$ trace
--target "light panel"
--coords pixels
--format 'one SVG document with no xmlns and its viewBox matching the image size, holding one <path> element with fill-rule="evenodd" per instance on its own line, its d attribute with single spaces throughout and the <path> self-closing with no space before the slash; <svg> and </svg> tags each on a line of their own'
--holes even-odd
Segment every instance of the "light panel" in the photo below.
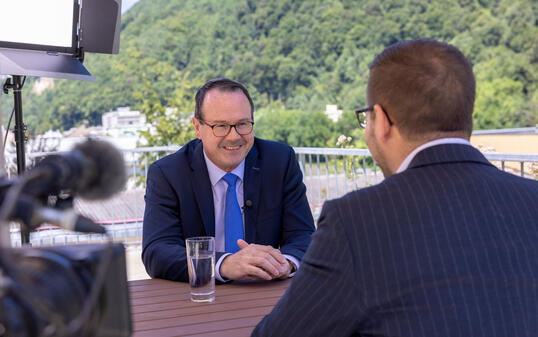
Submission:
<svg viewBox="0 0 538 337">
<path fill-rule="evenodd" d="M 36 45 L 69 48 L 73 47 L 74 4 L 74 0 L 0 0 L 0 21 L 2 24 L 0 31 L 0 47 L 3 42 Z"/>
</svg>

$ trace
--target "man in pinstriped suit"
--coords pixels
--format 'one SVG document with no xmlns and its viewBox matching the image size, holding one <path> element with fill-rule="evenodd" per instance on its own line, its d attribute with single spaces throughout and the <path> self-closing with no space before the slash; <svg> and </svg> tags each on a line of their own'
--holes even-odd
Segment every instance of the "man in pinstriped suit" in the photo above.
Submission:
<svg viewBox="0 0 538 337">
<path fill-rule="evenodd" d="M 370 67 L 367 94 L 368 108 L 356 111 L 359 122 L 364 125 L 367 145 L 386 177 L 383 183 L 350 193 L 342 198 L 326 202 L 310 246 L 303 258 L 301 267 L 288 290 L 269 315 L 259 323 L 252 336 L 538 336 L 538 182 L 502 172 L 493 166 L 468 142 L 472 129 L 472 113 L 475 95 L 475 81 L 470 64 L 456 47 L 431 40 L 415 40 L 392 45 L 376 57 Z"/>
</svg>

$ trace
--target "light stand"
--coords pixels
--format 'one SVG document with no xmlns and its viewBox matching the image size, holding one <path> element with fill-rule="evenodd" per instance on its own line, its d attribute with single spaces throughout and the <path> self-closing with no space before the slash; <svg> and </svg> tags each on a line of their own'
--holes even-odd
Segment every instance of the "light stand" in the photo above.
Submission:
<svg viewBox="0 0 538 337">
<path fill-rule="evenodd" d="M 22 105 L 22 90 L 23 84 L 21 76 L 17 75 L 12 75 L 12 81 L 8 78 L 4 84 L 3 89 L 4 93 L 8 95 L 9 89 L 13 89 L 14 97 L 15 124 L 14 129 L 16 146 L 17 162 L 17 169 L 19 176 L 24 172 L 26 167 L 25 158 L 25 144 L 26 138 L 24 133 L 26 129 L 26 127 L 23 122 Z M 24 226 L 20 226 L 21 238 L 21 244 L 29 244 L 30 240 L 29 239 L 30 234 L 28 229 Z"/>
<path fill-rule="evenodd" d="M 15 126 L 14 130 L 16 143 L 18 174 L 25 171 L 25 132 L 26 128 L 23 123 L 21 90 L 24 84 L 21 80 L 23 76 L 46 77 L 83 80 L 95 80 L 82 64 L 85 52 L 111 54 L 117 54 L 119 50 L 121 22 L 121 0 L 72 0 L 62 2 L 64 18 L 69 19 L 65 14 L 72 10 L 71 25 L 62 24 L 54 26 L 57 17 L 56 12 L 40 13 L 38 7 L 33 6 L 27 7 L 11 6 L 11 2 L 5 1 L 7 6 L 2 6 L 3 17 L 28 17 L 31 13 L 41 20 L 31 20 L 25 23 L 24 31 L 28 32 L 39 31 L 44 25 L 54 27 L 66 33 L 70 30 L 71 42 L 68 46 L 64 35 L 53 39 L 48 35 L 33 34 L 31 39 L 27 35 L 11 34 L 15 31 L 10 29 L 4 34 L 0 34 L 0 75 L 12 75 L 11 79 L 7 80 L 3 86 L 3 90 L 7 94 L 10 88 L 14 91 Z M 21 227 L 21 242 L 25 244 L 29 243 L 29 233 L 27 229 Z"/>
<path fill-rule="evenodd" d="M 3 89 L 5 94 L 8 94 L 9 89 L 13 89 L 14 97 L 15 125 L 13 130 L 15 134 L 16 147 L 17 159 L 17 169 L 19 175 L 24 172 L 26 167 L 25 162 L 25 147 L 24 143 L 26 139 L 24 133 L 27 127 L 23 124 L 22 105 L 22 97 L 21 93 L 23 85 L 21 81 L 21 76 L 12 75 L 13 82 L 8 78 L 5 83 Z"/>
<path fill-rule="evenodd" d="M 90 80 L 94 80 L 88 71 L 83 67 L 82 62 L 84 58 L 84 52 L 82 47 L 77 49 L 76 53 L 72 55 L 42 53 L 31 51 L 0 49 L 0 74 L 16 74 L 7 79 L 3 86 L 4 93 L 8 94 L 10 89 L 13 89 L 14 97 L 15 127 L 14 128 L 17 158 L 17 168 L 19 176 L 26 170 L 25 155 L 26 127 L 23 122 L 22 103 L 22 88 L 24 84 L 21 76 L 52 77 L 69 79 Z M 29 245 L 30 241 L 30 230 L 21 225 L 21 243 Z"/>
</svg>

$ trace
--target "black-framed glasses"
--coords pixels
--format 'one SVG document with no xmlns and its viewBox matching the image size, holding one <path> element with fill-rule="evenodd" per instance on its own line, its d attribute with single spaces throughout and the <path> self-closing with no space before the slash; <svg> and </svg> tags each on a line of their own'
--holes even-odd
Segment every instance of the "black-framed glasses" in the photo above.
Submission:
<svg viewBox="0 0 538 337">
<path fill-rule="evenodd" d="M 367 123 L 367 119 L 366 112 L 375 110 L 373 105 L 362 109 L 359 109 L 355 110 L 356 116 L 357 119 L 360 127 L 362 128 L 366 128 Z M 393 123 L 385 109 L 382 109 L 384 112 L 390 125 L 393 125 Z"/>
<path fill-rule="evenodd" d="M 219 123 L 215 124 L 210 124 L 203 120 L 199 119 L 200 123 L 209 126 L 212 130 L 214 136 L 219 137 L 224 137 L 228 135 L 232 127 L 235 128 L 236 132 L 240 135 L 247 135 L 251 133 L 253 129 L 254 121 L 240 121 L 234 124 Z"/>
<path fill-rule="evenodd" d="M 371 106 L 364 108 L 355 110 L 357 120 L 361 128 L 366 128 L 367 120 L 366 112 L 371 111 L 373 110 L 373 106 Z"/>
</svg>

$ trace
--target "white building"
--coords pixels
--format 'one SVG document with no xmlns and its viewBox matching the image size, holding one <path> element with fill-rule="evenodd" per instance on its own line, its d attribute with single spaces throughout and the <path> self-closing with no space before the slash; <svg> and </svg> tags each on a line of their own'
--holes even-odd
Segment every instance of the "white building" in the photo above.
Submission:
<svg viewBox="0 0 538 337">
<path fill-rule="evenodd" d="M 333 105 L 327 104 L 326 107 L 325 113 L 329 119 L 334 120 L 332 121 L 336 122 L 341 118 L 343 111 L 338 109 L 337 105 Z"/>
<path fill-rule="evenodd" d="M 112 111 L 102 114 L 102 125 L 105 130 L 118 129 L 126 129 L 134 131 L 138 131 L 139 129 L 147 127 L 146 122 L 146 116 L 138 111 L 131 111 L 129 107 L 118 107 L 116 111 Z"/>
</svg>

